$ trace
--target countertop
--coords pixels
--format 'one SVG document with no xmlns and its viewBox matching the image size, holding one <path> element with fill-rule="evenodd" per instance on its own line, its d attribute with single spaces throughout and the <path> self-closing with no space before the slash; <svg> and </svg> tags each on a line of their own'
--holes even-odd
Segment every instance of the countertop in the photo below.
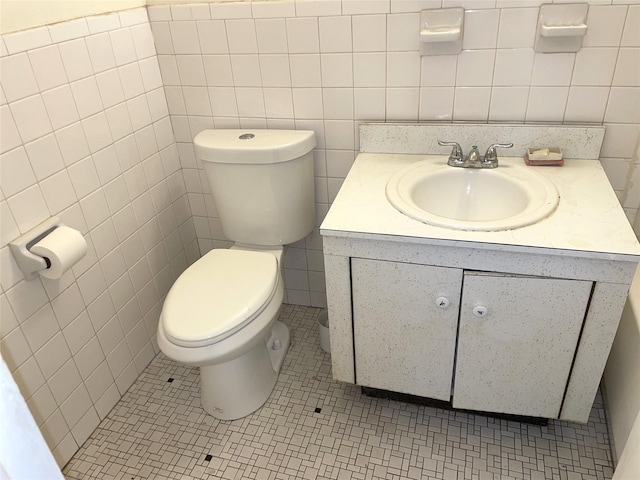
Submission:
<svg viewBox="0 0 640 480">
<path fill-rule="evenodd" d="M 551 215 L 535 224 L 511 230 L 486 232 L 457 230 L 424 224 L 401 213 L 388 202 L 385 192 L 386 183 L 395 172 L 414 162 L 425 161 L 446 163 L 448 156 L 438 155 L 360 153 L 351 169 L 321 226 L 322 236 L 344 237 L 439 245 L 462 246 L 516 252 L 533 251 L 553 255 L 640 262 L 640 245 L 598 160 L 566 159 L 563 167 L 530 167 L 553 182 L 560 195 L 559 205 Z M 501 166 L 525 162 L 521 157 L 500 157 Z"/>
</svg>

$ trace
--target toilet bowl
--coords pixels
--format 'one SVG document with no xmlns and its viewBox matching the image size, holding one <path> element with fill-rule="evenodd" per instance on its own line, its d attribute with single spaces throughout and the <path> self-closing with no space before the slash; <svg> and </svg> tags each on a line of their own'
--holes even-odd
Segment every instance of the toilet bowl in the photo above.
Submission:
<svg viewBox="0 0 640 480">
<path fill-rule="evenodd" d="M 196 153 L 202 161 L 210 183 L 225 235 L 236 242 L 230 249 L 214 249 L 190 266 L 175 282 L 165 299 L 158 327 L 157 339 L 160 350 L 168 357 L 180 363 L 200 368 L 201 404 L 207 413 L 222 420 L 240 419 L 260 408 L 268 399 L 275 385 L 290 343 L 288 326 L 277 320 L 284 296 L 282 265 L 284 245 L 304 238 L 315 226 L 313 190 L 313 159 L 311 151 L 315 145 L 314 132 L 298 131 L 253 131 L 223 130 L 201 132 L 194 140 Z M 258 139 L 253 143 L 243 142 L 251 139 Z"/>
<path fill-rule="evenodd" d="M 284 294 L 281 267 L 282 250 L 249 250 L 238 246 L 227 250 L 213 250 L 185 271 L 175 283 L 165 301 L 158 329 L 158 344 L 166 355 L 182 364 L 200 367 L 201 401 L 204 410 L 219 419 L 228 420 L 244 417 L 259 408 L 268 398 L 274 386 L 289 345 L 289 332 L 287 327 L 277 320 Z M 223 307 L 216 312 L 215 305 Z"/>
</svg>

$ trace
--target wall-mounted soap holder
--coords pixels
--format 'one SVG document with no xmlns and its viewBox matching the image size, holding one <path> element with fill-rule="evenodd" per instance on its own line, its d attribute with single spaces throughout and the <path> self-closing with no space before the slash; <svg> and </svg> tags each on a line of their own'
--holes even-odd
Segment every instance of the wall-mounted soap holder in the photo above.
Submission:
<svg viewBox="0 0 640 480">
<path fill-rule="evenodd" d="M 420 37 L 420 49 L 421 55 L 433 55 L 456 54 L 460 53 L 462 49 L 462 44 L 464 21 L 464 8 L 448 8 L 446 9 L 433 9 L 421 11 L 420 26 L 421 24 Z"/>
<path fill-rule="evenodd" d="M 583 38 L 586 34 L 588 29 L 586 22 L 588 7 L 588 3 L 578 3 L 574 4 L 544 4 L 540 7 L 534 51 L 545 53 L 578 52 L 582 46 Z"/>
</svg>

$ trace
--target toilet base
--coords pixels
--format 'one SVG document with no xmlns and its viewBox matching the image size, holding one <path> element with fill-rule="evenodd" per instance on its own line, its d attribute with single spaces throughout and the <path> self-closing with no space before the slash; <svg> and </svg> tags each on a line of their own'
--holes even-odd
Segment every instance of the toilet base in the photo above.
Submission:
<svg viewBox="0 0 640 480">
<path fill-rule="evenodd" d="M 241 356 L 222 364 L 200 367 L 201 399 L 202 406 L 206 412 L 216 418 L 223 420 L 235 420 L 246 416 L 252 413 L 262 406 L 268 399 L 274 387 L 290 343 L 290 335 L 288 327 L 283 322 L 275 321 L 269 338 Z"/>
</svg>

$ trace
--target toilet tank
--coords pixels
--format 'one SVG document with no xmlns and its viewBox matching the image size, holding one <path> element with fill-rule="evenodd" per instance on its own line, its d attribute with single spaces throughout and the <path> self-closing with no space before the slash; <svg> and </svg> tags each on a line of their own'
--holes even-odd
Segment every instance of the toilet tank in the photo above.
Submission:
<svg viewBox="0 0 640 480">
<path fill-rule="evenodd" d="M 206 130 L 199 133 L 194 140 L 195 154 L 200 160 L 206 173 L 225 236 L 234 242 L 260 246 L 272 246 L 293 243 L 307 236 L 315 226 L 314 173 L 312 149 L 316 146 L 314 131 L 262 130 Z"/>
</svg>

